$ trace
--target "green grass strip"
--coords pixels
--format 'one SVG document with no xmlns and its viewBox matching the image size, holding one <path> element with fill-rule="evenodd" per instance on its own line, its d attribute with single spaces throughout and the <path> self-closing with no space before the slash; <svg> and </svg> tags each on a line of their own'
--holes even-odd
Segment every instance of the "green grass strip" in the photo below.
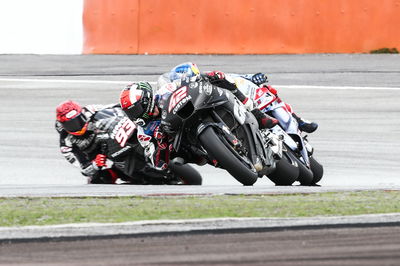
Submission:
<svg viewBox="0 0 400 266">
<path fill-rule="evenodd" d="M 97 197 L 77 198 L 0 198 L 0 226 L 48 225 L 70 223 L 105 222 L 121 222 L 145 220 L 172 219 L 210 218 L 227 217 L 302 217 L 348 215 L 400 212 L 400 191 L 365 191 L 361 192 L 321 193 L 279 195 L 238 195 L 204 196 L 140 197 L 123 197 L 101 198 Z"/>
</svg>

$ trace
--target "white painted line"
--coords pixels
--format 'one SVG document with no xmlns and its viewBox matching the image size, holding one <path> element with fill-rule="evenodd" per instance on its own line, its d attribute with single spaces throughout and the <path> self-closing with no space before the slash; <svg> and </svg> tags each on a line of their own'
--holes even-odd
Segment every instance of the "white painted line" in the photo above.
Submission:
<svg viewBox="0 0 400 266">
<path fill-rule="evenodd" d="M 19 79 L 13 78 L 0 78 L 0 83 L 1 81 L 8 82 L 32 82 L 55 83 L 67 83 L 90 84 L 127 84 L 135 82 L 139 81 L 129 80 L 124 81 L 122 80 L 91 80 L 69 79 L 43 79 L 23 78 Z M 323 89 L 330 90 L 400 90 L 400 87 L 378 87 L 356 86 L 335 86 L 313 85 L 284 85 L 272 84 L 272 86 L 281 89 L 281 88 L 286 89 L 314 89 L 325 90 Z M 157 83 L 153 81 L 148 82 L 153 85 Z"/>
</svg>

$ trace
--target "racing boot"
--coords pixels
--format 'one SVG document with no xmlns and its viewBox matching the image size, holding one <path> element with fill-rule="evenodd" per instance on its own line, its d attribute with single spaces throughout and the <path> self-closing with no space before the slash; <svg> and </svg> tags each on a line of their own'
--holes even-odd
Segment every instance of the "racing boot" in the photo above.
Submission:
<svg viewBox="0 0 400 266">
<path fill-rule="evenodd" d="M 318 124 L 317 123 L 308 121 L 301 118 L 294 113 L 292 113 L 292 115 L 296 120 L 298 122 L 299 128 L 302 131 L 308 133 L 313 133 L 318 128 Z"/>
<path fill-rule="evenodd" d="M 259 109 L 258 108 L 254 108 L 251 112 L 252 112 L 256 119 L 259 125 L 259 129 L 268 129 L 273 127 L 276 125 L 278 125 L 279 121 L 263 112 Z"/>
</svg>

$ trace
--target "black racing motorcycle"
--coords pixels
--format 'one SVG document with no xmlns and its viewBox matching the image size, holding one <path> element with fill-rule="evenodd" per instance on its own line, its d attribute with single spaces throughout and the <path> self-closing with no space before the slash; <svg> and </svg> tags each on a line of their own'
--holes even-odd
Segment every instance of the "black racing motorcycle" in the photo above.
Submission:
<svg viewBox="0 0 400 266">
<path fill-rule="evenodd" d="M 162 120 L 161 123 L 163 130 L 173 137 L 173 145 L 177 159 L 182 157 L 183 161 L 196 162 L 202 161 L 226 170 L 238 181 L 246 186 L 253 185 L 258 178 L 276 171 L 276 163 L 281 157 L 279 149 L 273 149 L 277 144 L 273 141 L 266 143 L 261 133 L 256 119 L 231 92 L 212 85 L 203 77 L 196 80 L 188 78 L 182 81 L 180 86 L 173 93 L 163 96 L 160 102 Z M 296 172 L 289 178 L 293 181 L 297 178 L 298 172 Z"/>
<path fill-rule="evenodd" d="M 174 161 L 170 162 L 167 169 L 163 170 L 156 169 L 147 162 L 144 157 L 144 151 L 136 136 L 137 127 L 123 112 L 119 107 L 104 109 L 96 113 L 94 119 L 97 132 L 96 139 L 100 144 L 101 149 L 101 153 L 106 154 L 107 158 L 111 159 L 113 162 L 112 170 L 117 174 L 119 178 L 126 182 L 133 184 L 161 184 L 178 185 L 182 184 L 189 185 L 202 185 L 202 178 L 198 171 L 189 165 Z"/>
</svg>

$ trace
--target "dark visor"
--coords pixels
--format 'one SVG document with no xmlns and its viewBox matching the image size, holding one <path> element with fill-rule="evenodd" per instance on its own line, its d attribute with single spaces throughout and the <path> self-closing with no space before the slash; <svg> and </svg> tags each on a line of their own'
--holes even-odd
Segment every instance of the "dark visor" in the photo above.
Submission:
<svg viewBox="0 0 400 266">
<path fill-rule="evenodd" d="M 128 109 L 124 109 L 124 111 L 130 120 L 134 121 L 142 116 L 145 111 L 141 103 L 137 103 L 137 104 Z"/>
<path fill-rule="evenodd" d="M 63 122 L 62 124 L 65 130 L 66 130 L 69 132 L 76 132 L 82 130 L 82 129 L 86 123 L 86 120 L 82 113 L 78 115 L 78 116 L 68 121 Z"/>
</svg>

